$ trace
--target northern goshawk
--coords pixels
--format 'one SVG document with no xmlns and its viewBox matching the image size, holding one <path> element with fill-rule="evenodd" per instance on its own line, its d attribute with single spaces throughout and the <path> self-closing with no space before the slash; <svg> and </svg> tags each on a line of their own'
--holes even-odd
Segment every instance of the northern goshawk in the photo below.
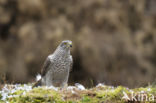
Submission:
<svg viewBox="0 0 156 103">
<path fill-rule="evenodd" d="M 42 85 L 49 86 L 62 87 L 66 86 L 68 81 L 69 73 L 71 71 L 73 62 L 72 56 L 70 54 L 70 49 L 72 46 L 72 41 L 68 40 L 65 40 L 60 43 L 60 44 L 54 52 L 54 53 L 49 55 L 44 63 L 43 67 L 41 71 L 41 79 L 37 81 L 37 82 L 34 86 L 34 87 L 39 86 L 44 86 Z"/>
</svg>

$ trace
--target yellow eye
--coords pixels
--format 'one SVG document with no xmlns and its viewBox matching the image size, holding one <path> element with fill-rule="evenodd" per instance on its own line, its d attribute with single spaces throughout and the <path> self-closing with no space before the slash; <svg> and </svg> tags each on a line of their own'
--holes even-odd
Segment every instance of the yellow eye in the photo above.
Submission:
<svg viewBox="0 0 156 103">
<path fill-rule="evenodd" d="M 66 42 L 63 44 L 67 45 L 67 42 Z"/>
</svg>

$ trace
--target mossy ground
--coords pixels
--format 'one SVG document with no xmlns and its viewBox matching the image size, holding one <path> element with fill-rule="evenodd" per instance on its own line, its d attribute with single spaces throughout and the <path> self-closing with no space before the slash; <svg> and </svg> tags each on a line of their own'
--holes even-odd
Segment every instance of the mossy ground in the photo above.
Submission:
<svg viewBox="0 0 156 103">
<path fill-rule="evenodd" d="M 150 87 L 142 88 L 144 87 L 133 89 L 129 89 L 125 87 L 120 86 L 116 87 L 102 85 L 93 88 L 82 90 L 77 89 L 79 88 L 65 89 L 60 89 L 56 90 L 44 87 L 33 88 L 32 90 L 26 92 L 23 90 L 19 90 L 9 95 L 16 95 L 18 96 L 8 98 L 4 101 L 0 100 L 0 103 L 4 103 L 7 101 L 10 103 L 156 103 L 156 87 Z M 154 97 L 154 101 L 146 101 L 146 99 L 145 97 L 143 101 L 140 98 L 140 102 L 138 96 L 143 94 L 150 97 L 148 97 L 149 99 L 152 94 Z M 126 95 L 131 99 L 131 94 L 134 93 L 135 93 L 138 102 L 134 101 L 135 100 L 129 100 L 125 98 L 123 98 L 124 94 L 128 94 Z M 0 94 L 0 98 L 2 98 L 2 94 Z"/>
</svg>

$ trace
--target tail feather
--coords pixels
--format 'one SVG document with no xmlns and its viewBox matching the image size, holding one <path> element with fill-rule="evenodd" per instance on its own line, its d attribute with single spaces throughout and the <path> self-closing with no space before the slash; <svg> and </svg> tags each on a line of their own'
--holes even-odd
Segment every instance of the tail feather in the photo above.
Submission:
<svg viewBox="0 0 156 103">
<path fill-rule="evenodd" d="M 39 73 L 36 77 L 36 83 L 31 87 L 33 88 L 39 86 L 41 86 L 41 78 L 42 78 L 40 74 Z"/>
<path fill-rule="evenodd" d="M 32 88 L 36 87 L 41 86 L 41 79 L 37 81 L 32 87 Z"/>
<path fill-rule="evenodd" d="M 36 79 L 36 81 L 38 81 L 43 77 L 39 74 L 37 74 Z"/>
</svg>

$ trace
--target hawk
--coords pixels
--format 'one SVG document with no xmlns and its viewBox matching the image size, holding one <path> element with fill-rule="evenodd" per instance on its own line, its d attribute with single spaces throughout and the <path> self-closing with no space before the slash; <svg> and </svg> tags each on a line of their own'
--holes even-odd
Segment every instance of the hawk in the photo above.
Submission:
<svg viewBox="0 0 156 103">
<path fill-rule="evenodd" d="M 40 86 L 44 86 L 42 85 L 49 86 L 62 87 L 66 86 L 68 81 L 69 73 L 71 71 L 73 63 L 73 61 L 72 57 L 70 53 L 70 49 L 72 46 L 72 41 L 68 40 L 65 40 L 60 43 L 60 44 L 54 52 L 54 53 L 49 55 L 44 63 L 43 67 L 41 71 L 41 76 L 40 80 L 37 81 L 33 87 Z"/>
</svg>

